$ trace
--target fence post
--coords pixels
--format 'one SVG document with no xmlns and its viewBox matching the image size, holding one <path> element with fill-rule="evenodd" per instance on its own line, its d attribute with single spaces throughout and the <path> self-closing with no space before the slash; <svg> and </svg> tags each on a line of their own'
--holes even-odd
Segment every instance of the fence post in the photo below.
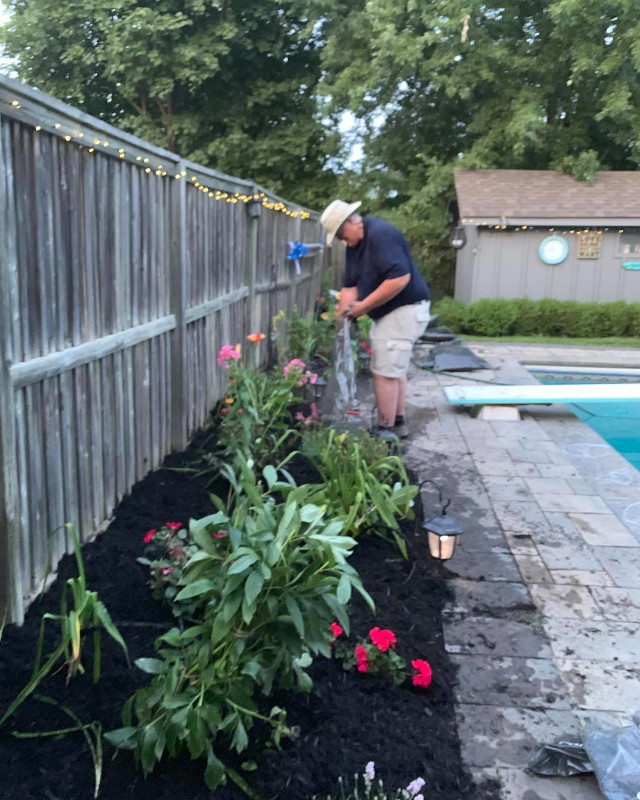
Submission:
<svg viewBox="0 0 640 800">
<path fill-rule="evenodd" d="M 248 241 L 247 250 L 247 258 L 245 276 L 245 282 L 248 288 L 247 305 L 248 310 L 247 319 L 249 333 L 257 332 L 260 323 L 256 299 L 256 281 L 258 261 L 258 242 L 260 219 L 262 212 L 261 200 L 255 199 L 246 203 Z M 258 187 L 254 186 L 252 190 L 254 197 L 259 193 Z"/>
<path fill-rule="evenodd" d="M 174 451 L 185 449 L 187 442 L 188 374 L 186 313 L 188 300 L 187 286 L 188 272 L 186 238 L 186 180 L 182 179 L 172 180 L 171 191 L 171 212 L 170 217 L 171 237 L 170 288 L 170 312 L 175 316 L 176 324 L 171 337 L 171 446 Z M 176 172 L 181 173 L 184 169 L 183 164 L 179 162 L 176 166 Z"/>
<path fill-rule="evenodd" d="M 0 118 L 0 229 L 3 233 L 0 237 L 0 628 L 5 619 L 19 623 L 24 620 L 24 605 L 21 573 L 19 559 L 19 510 L 18 471 L 15 435 L 15 396 L 9 368 L 15 359 L 14 327 L 18 317 L 17 276 L 17 252 L 16 243 L 17 231 L 13 190 L 13 172 L 9 125 Z"/>
</svg>

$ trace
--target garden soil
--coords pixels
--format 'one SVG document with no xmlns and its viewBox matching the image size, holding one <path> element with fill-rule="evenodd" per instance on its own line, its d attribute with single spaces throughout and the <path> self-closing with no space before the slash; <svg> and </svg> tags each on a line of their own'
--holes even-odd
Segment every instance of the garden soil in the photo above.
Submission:
<svg viewBox="0 0 640 800">
<path fill-rule="evenodd" d="M 396 631 L 398 651 L 406 660 L 426 659 L 433 668 L 433 682 L 427 690 L 405 685 L 397 689 L 381 676 L 345 672 L 337 661 L 318 658 L 310 670 L 314 683 L 311 693 L 278 693 L 272 700 L 287 708 L 289 724 L 298 735 L 284 742 L 281 751 L 252 750 L 239 759 L 216 751 L 242 774 L 259 800 L 308 800 L 340 796 L 338 778 L 342 776 L 348 789 L 370 760 L 390 791 L 404 786 L 420 775 L 427 781 L 422 793 L 427 800 L 494 800 L 499 796 L 496 785 L 474 786 L 461 761 L 454 711 L 453 685 L 456 673 L 445 652 L 440 613 L 449 595 L 444 571 L 429 565 L 424 533 L 411 522 L 403 525 L 410 556 L 405 562 L 394 545 L 374 536 L 363 539 L 351 560 L 378 606 L 375 617 L 360 599 L 353 602 L 351 641 L 365 637 L 374 624 Z M 175 470 L 193 462 L 197 441 L 185 453 L 167 458 L 164 466 L 138 483 L 115 511 L 110 527 L 82 549 L 89 588 L 98 592 L 126 641 L 132 661 L 154 655 L 154 639 L 172 625 L 168 611 L 152 597 L 147 584 L 147 569 L 135 561 L 143 552 L 142 535 L 167 521 L 187 521 L 213 512 L 206 481 Z M 91 800 L 94 786 L 93 762 L 81 732 L 62 737 L 16 738 L 11 731 L 31 733 L 65 728 L 73 724 L 56 706 L 30 697 L 0 730 L 0 800 Z M 85 723 L 99 721 L 105 731 L 119 726 L 122 703 L 149 677 L 133 666 L 129 667 L 121 649 L 104 633 L 102 675 L 98 684 L 91 683 L 91 649 L 87 640 L 83 659 L 88 672 L 66 681 L 65 669 L 46 679 L 37 691 L 73 711 Z M 165 761 L 145 780 L 128 752 L 117 752 L 105 741 L 101 800 L 240 800 L 247 797 L 232 782 L 211 793 L 202 780 L 204 763 L 184 757 Z M 64 580 L 77 575 L 73 556 L 62 560 L 56 580 L 41 600 L 34 602 L 22 627 L 6 626 L 0 645 L 0 714 L 29 680 L 42 613 L 57 613 Z M 50 653 L 56 642 L 56 625 L 51 621 L 47 641 Z M 300 482 L 308 478 L 300 461 L 291 470 Z M 248 758 L 257 763 L 255 771 L 242 771 L 240 764 Z"/>
</svg>

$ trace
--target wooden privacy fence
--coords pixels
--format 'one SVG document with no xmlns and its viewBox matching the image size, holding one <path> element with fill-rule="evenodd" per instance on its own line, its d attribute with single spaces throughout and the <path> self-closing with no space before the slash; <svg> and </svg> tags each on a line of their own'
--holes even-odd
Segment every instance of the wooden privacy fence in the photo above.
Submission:
<svg viewBox="0 0 640 800">
<path fill-rule="evenodd" d="M 102 528 L 120 499 L 171 450 L 182 449 L 220 396 L 225 376 L 215 362 L 220 345 L 242 341 L 248 332 L 269 331 L 271 316 L 296 304 L 301 312 L 310 309 L 320 286 L 323 266 L 337 276 L 342 261 L 340 249 L 324 251 L 318 244 L 300 262 L 300 274 L 286 257 L 289 241 L 317 244 L 322 235 L 316 214 L 284 201 L 249 181 L 233 178 L 185 161 L 15 81 L 0 76 L 0 617 L 20 622 L 29 599 L 41 588 L 50 552 L 53 564 L 71 547 L 63 523 L 73 523 L 85 541 Z"/>
</svg>

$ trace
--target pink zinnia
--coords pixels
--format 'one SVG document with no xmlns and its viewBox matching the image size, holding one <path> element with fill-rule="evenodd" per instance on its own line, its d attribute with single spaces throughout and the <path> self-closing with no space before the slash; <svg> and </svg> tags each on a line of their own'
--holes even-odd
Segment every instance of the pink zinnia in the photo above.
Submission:
<svg viewBox="0 0 640 800">
<path fill-rule="evenodd" d="M 225 345 L 220 348 L 219 354 L 217 360 L 217 364 L 220 366 L 225 362 L 232 359 L 239 359 L 240 355 L 235 348 L 231 345 Z M 228 365 L 225 366 L 228 368 Z"/>
<path fill-rule="evenodd" d="M 157 532 L 155 529 L 150 529 L 145 535 L 142 541 L 146 544 L 152 541 L 155 536 Z"/>
<path fill-rule="evenodd" d="M 379 627 L 375 627 L 368 632 L 374 645 L 382 652 L 386 652 L 390 647 L 395 648 L 396 641 L 396 637 L 392 630 L 384 629 L 380 629 Z"/>
</svg>

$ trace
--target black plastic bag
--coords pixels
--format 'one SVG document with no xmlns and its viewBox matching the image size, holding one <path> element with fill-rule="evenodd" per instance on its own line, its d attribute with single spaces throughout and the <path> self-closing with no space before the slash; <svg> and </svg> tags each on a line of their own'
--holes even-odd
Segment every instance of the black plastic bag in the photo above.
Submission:
<svg viewBox="0 0 640 800">
<path fill-rule="evenodd" d="M 576 775 L 592 773 L 593 769 L 583 743 L 573 735 L 567 735 L 552 743 L 541 746 L 534 758 L 528 764 L 525 770 L 529 773 L 541 776 L 558 777 L 568 777 Z"/>
</svg>

